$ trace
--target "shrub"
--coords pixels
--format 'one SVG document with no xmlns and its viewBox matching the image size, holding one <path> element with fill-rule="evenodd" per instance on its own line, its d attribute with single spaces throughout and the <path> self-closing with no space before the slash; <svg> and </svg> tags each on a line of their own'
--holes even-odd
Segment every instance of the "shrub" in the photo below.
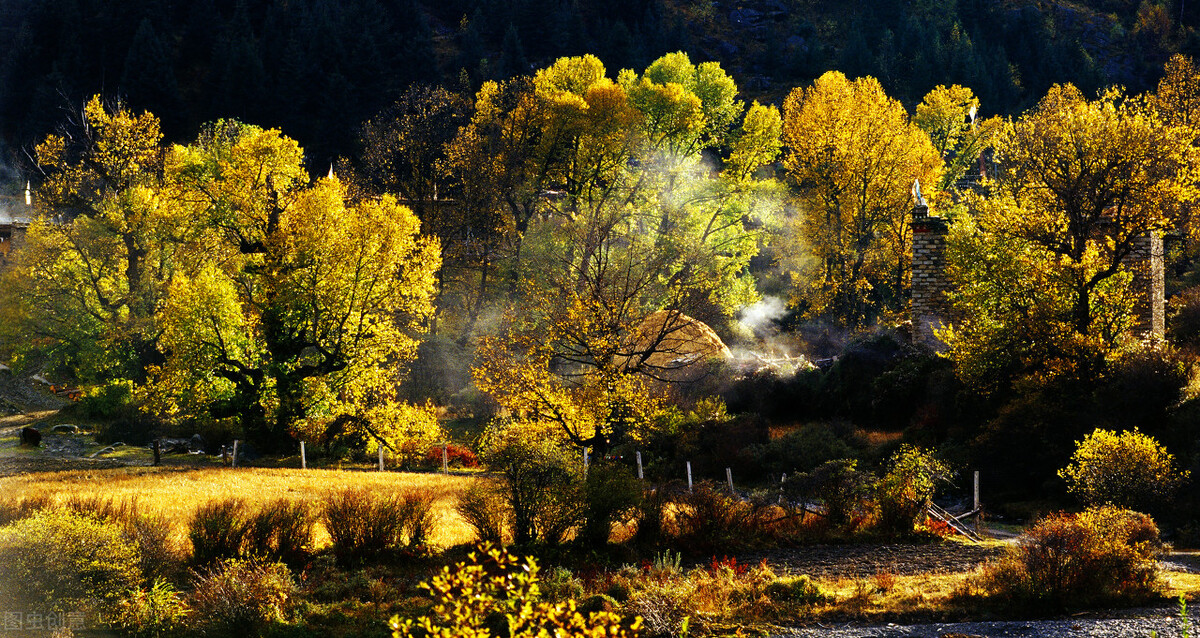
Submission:
<svg viewBox="0 0 1200 638">
<path fill-rule="evenodd" d="M 982 583 L 985 589 L 1006 602 L 1058 609 L 1073 606 L 1142 601 L 1156 594 L 1159 588 L 1156 559 L 1162 550 L 1155 522 L 1147 515 L 1109 506 L 1091 508 L 1080 514 L 1053 514 L 1038 521 L 1005 557 L 985 571 Z"/>
<path fill-rule="evenodd" d="M 718 552 L 762 545 L 770 536 L 768 509 L 757 503 L 743 501 L 729 493 L 727 488 L 706 482 L 696 485 L 692 493 L 683 495 L 678 502 L 677 520 L 679 525 L 679 541 L 690 550 L 702 553 Z"/>
<path fill-rule="evenodd" d="M 266 625 L 284 621 L 297 588 L 294 580 L 286 565 L 255 560 L 228 559 L 195 573 L 193 579 L 193 590 L 190 601 L 200 628 L 210 635 L 242 635 L 259 633 Z"/>
<path fill-rule="evenodd" d="M 433 497 L 412 493 L 382 495 L 373 493 L 361 488 L 352 488 L 330 495 L 325 502 L 323 519 L 331 540 L 334 554 L 344 563 L 381 555 L 399 549 L 424 547 L 433 528 Z"/>
<path fill-rule="evenodd" d="M 778 577 L 765 586 L 765 592 L 773 601 L 787 603 L 810 604 L 825 602 L 826 596 L 815 583 L 806 575 Z"/>
<path fill-rule="evenodd" d="M 1140 509 L 1152 509 L 1168 503 L 1187 478 L 1188 473 L 1177 470 L 1172 455 L 1153 438 L 1135 430 L 1118 433 L 1098 428 L 1078 443 L 1069 465 L 1058 473 L 1066 481 L 1069 492 L 1088 505 L 1109 504 L 1121 507 Z"/>
<path fill-rule="evenodd" d="M 314 523 L 308 504 L 302 501 L 282 498 L 264 506 L 247 521 L 247 550 L 250 554 L 283 562 L 293 567 L 298 567 L 308 560 L 311 553 Z"/>
<path fill-rule="evenodd" d="M 184 628 L 184 621 L 189 611 L 180 594 L 170 582 L 159 579 L 149 589 L 135 588 L 124 597 L 117 606 L 113 619 L 115 624 L 129 636 L 153 638 L 178 635 Z"/>
<path fill-rule="evenodd" d="M 637 527 L 635 538 L 640 545 L 655 546 L 661 543 L 665 537 L 674 531 L 668 528 L 671 522 L 671 505 L 673 501 L 672 493 L 674 486 L 668 484 L 659 486 L 646 491 L 637 513 Z"/>
<path fill-rule="evenodd" d="M 629 468 L 610 462 L 599 462 L 590 467 L 586 478 L 585 497 L 585 523 L 580 534 L 583 541 L 596 545 L 607 544 L 614 524 L 629 519 L 643 499 L 643 485 Z"/>
<path fill-rule="evenodd" d="M 789 500 L 802 504 L 814 499 L 820 500 L 825 508 L 825 517 L 830 525 L 841 527 L 860 517 L 865 512 L 868 500 L 876 481 L 872 475 L 857 470 L 857 461 L 852 459 L 839 459 L 824 463 L 809 473 L 793 475 L 784 481 L 784 493 Z"/>
<path fill-rule="evenodd" d="M 456 444 L 449 444 L 445 446 L 446 454 L 446 462 L 449 467 L 466 468 L 475 468 L 479 466 L 479 461 L 477 456 L 472 450 Z M 443 459 L 443 447 L 438 445 L 427 448 L 424 459 L 424 466 L 431 469 L 441 468 Z"/>
<path fill-rule="evenodd" d="M 539 567 L 532 557 L 520 562 L 504 550 L 484 548 L 469 555 L 470 561 L 459 563 L 421 585 L 434 597 L 433 610 L 429 614 L 416 618 L 405 619 L 395 616 L 390 620 L 394 638 L 437 635 L 441 636 L 486 635 L 495 631 L 497 620 L 509 638 L 531 638 L 544 635 L 625 637 L 638 635 L 641 624 L 640 618 L 628 624 L 615 614 L 599 611 L 585 616 L 578 611 L 574 599 L 552 604 L 539 599 Z"/>
<path fill-rule="evenodd" d="M 904 444 L 889 460 L 887 473 L 876 485 L 876 502 L 878 514 L 877 524 L 883 532 L 893 534 L 910 534 L 921 515 L 936 491 L 938 484 L 949 479 L 949 468 L 930 453 Z"/>
<path fill-rule="evenodd" d="M 741 455 L 756 462 L 759 473 L 778 475 L 785 472 L 802 471 L 806 472 L 830 460 L 848 457 L 853 454 L 853 449 L 835 433 L 833 427 L 825 424 L 814 423 L 806 425 L 766 444 L 749 446 L 742 451 Z"/>
<path fill-rule="evenodd" d="M 485 448 L 484 459 L 488 467 L 503 474 L 506 494 L 513 513 L 513 540 L 519 545 L 538 541 L 548 544 L 559 544 L 581 522 L 584 515 L 583 477 L 580 457 L 541 432 L 517 425 L 492 432 Z"/>
<path fill-rule="evenodd" d="M 477 538 L 482 542 L 502 545 L 510 535 L 512 512 L 510 506 L 503 493 L 491 485 L 476 481 L 461 494 L 456 508 L 461 517 L 475 530 Z"/>
<path fill-rule="evenodd" d="M 117 525 L 63 510 L 39 512 L 0 529 L 0 591 L 0 599 L 15 604 L 27 604 L 29 609 L 45 612 L 85 609 L 94 602 L 104 611 L 110 610 L 123 593 L 140 584 L 139 559 L 136 547 L 125 538 Z"/>
<path fill-rule="evenodd" d="M 180 553 L 171 539 L 173 527 L 169 521 L 160 515 L 139 512 L 136 497 L 118 500 L 111 497 L 94 496 L 88 497 L 72 494 L 64 503 L 65 507 L 79 514 L 116 524 L 121 528 L 123 536 L 136 546 L 140 559 L 139 567 L 146 580 L 151 581 L 170 574 L 181 562 Z"/>
<path fill-rule="evenodd" d="M 204 565 L 219 559 L 242 557 L 247 548 L 250 531 L 250 522 L 244 501 L 240 499 L 225 499 L 209 502 L 198 508 L 189 524 L 189 537 L 193 546 L 193 559 L 196 564 Z"/>
</svg>

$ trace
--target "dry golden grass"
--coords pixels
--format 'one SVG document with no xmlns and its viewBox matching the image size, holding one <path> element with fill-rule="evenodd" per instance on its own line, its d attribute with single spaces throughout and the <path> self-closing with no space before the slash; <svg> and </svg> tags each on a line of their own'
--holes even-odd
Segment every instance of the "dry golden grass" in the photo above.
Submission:
<svg viewBox="0 0 1200 638">
<path fill-rule="evenodd" d="M 474 532 L 456 512 L 454 506 L 460 493 L 476 480 L 489 480 L 483 477 L 424 473 L 381 472 L 314 469 L 307 470 L 268 468 L 216 468 L 186 469 L 163 467 L 127 467 L 114 469 L 32 473 L 0 478 L 0 490 L 8 500 L 45 493 L 61 501 L 69 497 L 86 498 L 96 497 L 120 500 L 136 497 L 139 511 L 160 513 L 175 523 L 177 535 L 184 536 L 188 522 L 199 506 L 216 499 L 241 498 L 254 507 L 281 498 L 311 501 L 315 505 L 329 493 L 351 487 L 387 492 L 413 490 L 434 496 L 437 524 L 431 542 L 442 548 L 474 540 Z M 328 539 L 319 527 L 318 546 Z"/>
<path fill-rule="evenodd" d="M 974 574 L 970 572 L 956 573 L 930 573 L 915 575 L 878 574 L 869 578 L 843 578 L 821 579 L 816 582 L 822 591 L 834 599 L 822 608 L 818 606 L 817 615 L 836 614 L 849 614 L 865 618 L 882 617 L 899 614 L 917 614 L 943 612 L 955 606 L 954 598 L 969 587 L 969 580 Z"/>
</svg>

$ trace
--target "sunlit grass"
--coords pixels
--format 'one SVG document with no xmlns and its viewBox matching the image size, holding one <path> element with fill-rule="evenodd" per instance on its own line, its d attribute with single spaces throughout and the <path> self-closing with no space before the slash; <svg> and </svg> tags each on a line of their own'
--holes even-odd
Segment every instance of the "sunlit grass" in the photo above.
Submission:
<svg viewBox="0 0 1200 638">
<path fill-rule="evenodd" d="M 434 496 L 434 508 L 438 521 L 431 542 L 443 548 L 474 540 L 474 532 L 457 513 L 454 506 L 460 493 L 475 481 L 488 479 L 476 476 L 321 469 L 239 468 L 210 468 L 127 467 L 112 469 L 33 473 L 0 478 L 0 489 L 8 500 L 38 494 L 49 494 L 60 500 L 70 497 L 127 499 L 136 497 L 139 511 L 160 513 L 175 524 L 177 534 L 181 539 L 196 509 L 211 500 L 240 497 L 253 507 L 281 498 L 305 500 L 317 506 L 328 493 L 352 487 L 384 492 L 413 490 Z M 318 546 L 328 541 L 324 529 L 318 526 Z"/>
</svg>

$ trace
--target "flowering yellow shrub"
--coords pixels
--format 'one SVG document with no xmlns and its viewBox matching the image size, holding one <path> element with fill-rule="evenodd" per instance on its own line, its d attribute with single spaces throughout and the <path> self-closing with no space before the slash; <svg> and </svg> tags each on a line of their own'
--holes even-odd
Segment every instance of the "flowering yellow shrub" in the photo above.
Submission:
<svg viewBox="0 0 1200 638">
<path fill-rule="evenodd" d="M 493 620 L 502 617 L 511 638 L 583 637 L 588 638 L 634 638 L 640 634 L 642 619 L 637 618 L 627 623 L 619 615 L 608 612 L 592 612 L 585 616 L 578 611 L 574 600 L 554 604 L 541 600 L 537 564 L 532 557 L 520 562 L 505 550 L 486 547 L 469 555 L 470 560 L 445 569 L 422 586 L 429 591 L 435 602 L 429 613 L 419 618 L 401 620 L 397 615 L 390 620 L 394 638 L 417 637 L 482 638 L 494 635 Z"/>
</svg>

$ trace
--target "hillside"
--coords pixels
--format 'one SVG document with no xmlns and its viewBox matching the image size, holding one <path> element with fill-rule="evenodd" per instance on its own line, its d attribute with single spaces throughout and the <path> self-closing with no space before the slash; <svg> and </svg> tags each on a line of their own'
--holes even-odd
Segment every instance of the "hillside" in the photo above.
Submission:
<svg viewBox="0 0 1200 638">
<path fill-rule="evenodd" d="M 10 45 L 0 53 L 0 158 L 11 164 L 63 119 L 64 109 L 95 93 L 124 97 L 132 106 L 159 114 L 169 138 L 187 137 L 205 122 L 225 117 L 280 128 L 303 144 L 314 167 L 355 152 L 358 125 L 391 103 L 412 82 L 441 83 L 455 90 L 472 90 L 484 81 L 544 66 L 559 56 L 595 53 L 609 69 L 640 68 L 666 51 L 685 50 L 696 60 L 717 60 L 732 74 L 746 98 L 778 103 L 792 86 L 806 84 L 829 68 L 878 77 L 890 93 L 910 105 L 936 84 L 958 83 L 973 87 L 987 113 L 1011 114 L 1029 106 L 1054 82 L 1070 81 L 1090 90 L 1115 82 L 1139 89 L 1152 85 L 1169 53 L 1194 50 L 1200 9 L 1116 0 L 1077 2 L 950 0 L 839 2 L 824 0 L 627 0 L 623 2 L 536 0 L 355 0 L 348 2 L 245 0 L 204 0 L 192 3 L 98 0 L 0 0 L 0 37 Z"/>
</svg>

